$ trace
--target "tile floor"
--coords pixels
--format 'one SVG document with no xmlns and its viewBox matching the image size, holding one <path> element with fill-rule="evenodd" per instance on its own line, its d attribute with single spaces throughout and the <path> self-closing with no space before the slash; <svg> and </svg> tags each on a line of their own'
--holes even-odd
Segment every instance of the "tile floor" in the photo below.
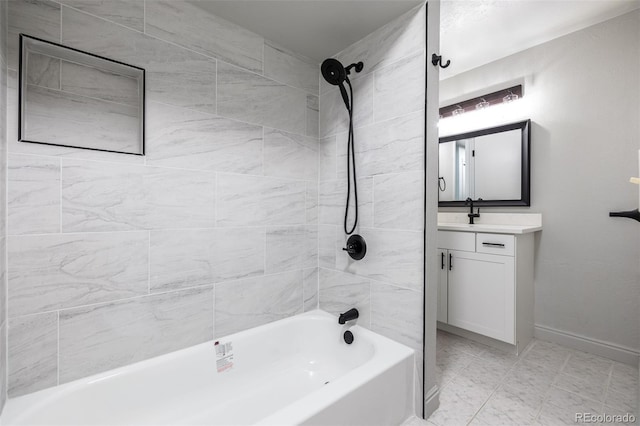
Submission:
<svg viewBox="0 0 640 426">
<path fill-rule="evenodd" d="M 534 341 L 519 358 L 445 332 L 438 331 L 437 367 L 440 384 L 440 407 L 428 420 L 426 424 L 439 426 L 474 425 L 551 425 L 575 424 L 575 413 L 612 414 L 637 413 L 638 369 L 607 359 L 543 341 Z"/>
</svg>

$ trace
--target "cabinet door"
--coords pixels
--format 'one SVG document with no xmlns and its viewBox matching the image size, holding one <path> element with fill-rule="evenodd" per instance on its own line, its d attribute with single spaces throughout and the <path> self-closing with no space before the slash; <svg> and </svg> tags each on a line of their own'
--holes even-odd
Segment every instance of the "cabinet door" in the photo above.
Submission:
<svg viewBox="0 0 640 426">
<path fill-rule="evenodd" d="M 451 264 L 448 273 L 448 323 L 455 326 L 510 343 L 515 345 L 515 281 L 514 258 L 505 256 L 455 251 L 450 251 Z"/>
<path fill-rule="evenodd" d="M 438 249 L 438 265 L 439 269 L 438 276 L 438 301 L 437 320 L 444 323 L 448 322 L 447 315 L 447 307 L 448 303 L 447 299 L 448 293 L 447 285 L 448 263 L 448 251 L 443 249 Z"/>
</svg>

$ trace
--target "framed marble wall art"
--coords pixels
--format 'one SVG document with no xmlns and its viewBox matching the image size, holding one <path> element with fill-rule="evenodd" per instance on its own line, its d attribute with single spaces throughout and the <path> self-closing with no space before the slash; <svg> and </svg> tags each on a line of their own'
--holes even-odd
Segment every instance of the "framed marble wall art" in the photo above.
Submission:
<svg viewBox="0 0 640 426">
<path fill-rule="evenodd" d="M 26 35 L 20 34 L 19 77 L 19 141 L 24 142 L 138 155 L 144 155 L 145 149 L 145 70 L 140 68 Z"/>
</svg>

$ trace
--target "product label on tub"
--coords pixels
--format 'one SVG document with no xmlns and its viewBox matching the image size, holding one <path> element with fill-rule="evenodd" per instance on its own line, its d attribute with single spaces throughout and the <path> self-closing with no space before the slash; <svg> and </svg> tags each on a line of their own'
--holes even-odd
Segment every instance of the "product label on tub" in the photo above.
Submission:
<svg viewBox="0 0 640 426">
<path fill-rule="evenodd" d="M 233 366 L 233 350 L 231 342 L 221 343 L 217 340 L 214 345 L 216 353 L 216 365 L 218 373 L 231 370 Z"/>
</svg>

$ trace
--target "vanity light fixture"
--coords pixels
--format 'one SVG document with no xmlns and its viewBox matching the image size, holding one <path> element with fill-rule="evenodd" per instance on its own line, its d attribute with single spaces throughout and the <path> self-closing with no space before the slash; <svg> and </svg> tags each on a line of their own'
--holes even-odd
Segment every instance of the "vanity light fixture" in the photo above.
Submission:
<svg viewBox="0 0 640 426">
<path fill-rule="evenodd" d="M 510 89 L 507 95 L 503 97 L 503 102 L 508 103 L 516 100 L 519 99 L 519 96 L 511 91 Z"/>
<path fill-rule="evenodd" d="M 463 113 L 470 112 L 477 110 L 483 110 L 489 107 L 505 103 L 509 103 L 521 98 L 523 95 L 523 90 L 522 85 L 517 85 L 469 99 L 445 106 L 439 109 L 440 119 L 458 116 Z"/>
<path fill-rule="evenodd" d="M 486 108 L 492 105 L 483 98 L 482 97 L 480 102 L 476 104 L 475 109 L 477 110 Z"/>
<path fill-rule="evenodd" d="M 463 108 L 459 105 L 457 105 L 456 108 L 451 111 L 451 115 L 454 116 L 461 114 L 465 112 L 465 109 Z M 440 114 L 441 118 L 444 118 L 444 114 Z"/>
</svg>

